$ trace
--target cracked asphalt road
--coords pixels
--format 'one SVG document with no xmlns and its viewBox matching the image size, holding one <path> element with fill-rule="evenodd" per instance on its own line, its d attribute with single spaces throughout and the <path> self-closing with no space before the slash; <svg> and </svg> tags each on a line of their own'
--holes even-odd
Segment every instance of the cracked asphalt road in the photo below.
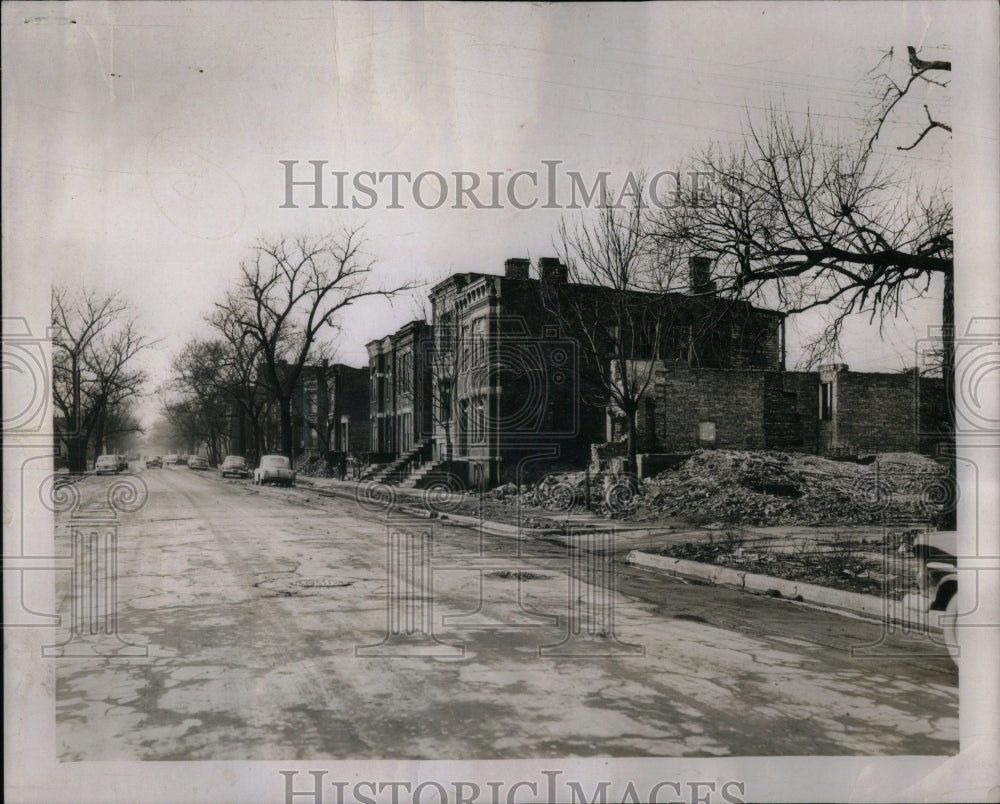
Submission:
<svg viewBox="0 0 1000 804">
<path fill-rule="evenodd" d="M 413 519 L 387 527 L 384 516 L 363 510 L 353 500 L 320 496 L 314 490 L 265 488 L 176 467 L 142 472 L 150 493 L 145 507 L 121 518 L 118 548 L 118 634 L 124 641 L 149 647 L 146 658 L 92 657 L 57 660 L 57 730 L 61 761 L 352 758 L 497 758 L 591 756 L 844 755 L 940 755 L 958 752 L 958 676 L 943 649 L 918 636 L 884 635 L 879 624 L 796 604 L 668 579 L 619 563 L 613 563 L 614 591 L 601 581 L 602 556 L 545 543 L 523 544 L 435 521 L 432 546 L 419 538 L 393 537 L 400 551 L 387 550 L 387 533 L 430 530 L 430 521 Z M 89 477 L 79 485 L 83 507 L 95 510 L 113 479 Z M 69 553 L 69 519 L 57 517 L 57 548 Z M 60 573 L 58 592 L 67 612 L 71 592 L 67 573 Z"/>
</svg>

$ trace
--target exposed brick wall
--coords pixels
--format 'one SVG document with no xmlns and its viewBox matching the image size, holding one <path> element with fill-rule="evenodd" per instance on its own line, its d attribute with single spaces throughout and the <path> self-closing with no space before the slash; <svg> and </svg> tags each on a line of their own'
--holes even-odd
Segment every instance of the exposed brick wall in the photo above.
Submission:
<svg viewBox="0 0 1000 804">
<path fill-rule="evenodd" d="M 655 391 L 657 401 L 655 421 L 657 450 L 664 452 L 681 452 L 708 446 L 743 449 L 767 449 L 767 429 L 765 425 L 765 386 L 769 372 L 746 370 L 691 369 L 678 362 L 666 362 L 662 371 L 657 371 Z M 700 427 L 701 423 L 713 423 L 715 428 L 714 444 L 701 439 Z M 641 408 L 637 423 L 644 425 L 646 418 Z"/>
<path fill-rule="evenodd" d="M 834 382 L 833 426 L 828 428 L 821 448 L 824 452 L 854 454 L 870 451 L 917 451 L 919 447 L 916 419 L 917 401 L 915 376 L 912 372 L 892 374 L 852 372 L 843 369 L 833 372 L 821 372 L 821 379 Z"/>
<path fill-rule="evenodd" d="M 790 372 L 691 368 L 678 360 L 658 363 L 653 387 L 640 404 L 637 420 L 640 452 L 677 453 L 705 447 L 791 451 L 832 455 L 854 455 L 877 451 L 915 451 L 933 455 L 943 436 L 944 389 L 941 379 L 921 377 L 919 398 L 913 373 L 873 373 L 848 371 L 846 366 L 826 367 L 820 372 Z M 834 383 L 832 419 L 820 421 L 820 383 Z M 714 424 L 715 442 L 703 440 L 702 423 Z M 621 422 L 616 423 L 611 437 L 620 438 L 624 433 Z"/>
</svg>

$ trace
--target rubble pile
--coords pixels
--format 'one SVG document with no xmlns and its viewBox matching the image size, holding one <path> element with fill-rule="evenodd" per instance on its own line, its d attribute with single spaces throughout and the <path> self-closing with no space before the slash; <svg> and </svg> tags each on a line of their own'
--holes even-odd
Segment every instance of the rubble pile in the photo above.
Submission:
<svg viewBox="0 0 1000 804">
<path fill-rule="evenodd" d="M 334 473 L 330 469 L 325 458 L 321 456 L 317 457 L 305 462 L 297 469 L 297 473 L 304 476 L 321 477 L 333 477 Z"/>
<path fill-rule="evenodd" d="M 651 519 L 663 515 L 674 515 L 702 521 L 756 525 L 798 524 L 815 525 L 876 523 L 883 518 L 925 518 L 947 503 L 944 492 L 945 470 L 930 459 L 906 453 L 888 453 L 860 463 L 829 460 L 811 455 L 723 450 L 700 451 L 683 463 L 644 482 L 629 518 L 636 520 Z"/>
</svg>

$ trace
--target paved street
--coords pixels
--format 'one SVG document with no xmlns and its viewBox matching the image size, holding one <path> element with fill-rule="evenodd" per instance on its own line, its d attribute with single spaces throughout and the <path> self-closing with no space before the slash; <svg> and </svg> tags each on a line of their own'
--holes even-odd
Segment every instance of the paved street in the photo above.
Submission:
<svg viewBox="0 0 1000 804">
<path fill-rule="evenodd" d="M 881 642 L 879 624 L 796 604 L 668 579 L 617 562 L 614 593 L 601 583 L 602 556 L 547 543 L 519 548 L 517 542 L 435 523 L 432 548 L 418 537 L 394 536 L 388 551 L 385 515 L 363 510 L 351 498 L 319 496 L 314 488 L 256 488 L 247 481 L 224 481 L 217 474 L 174 467 L 141 472 L 150 494 L 144 507 L 121 518 L 118 564 L 119 636 L 149 649 L 147 658 L 65 658 L 57 660 L 57 721 L 62 761 L 347 758 L 497 758 L 579 756 L 942 754 L 958 751 L 957 673 L 941 648 L 900 635 Z M 94 510 L 116 477 L 89 477 L 79 485 L 82 510 Z M 57 518 L 57 547 L 67 555 L 70 550 L 68 513 Z M 429 521 L 409 520 L 387 530 L 430 529 Z M 60 573 L 59 591 L 68 612 L 69 573 Z M 607 634 L 613 610 L 615 637 Z"/>
</svg>

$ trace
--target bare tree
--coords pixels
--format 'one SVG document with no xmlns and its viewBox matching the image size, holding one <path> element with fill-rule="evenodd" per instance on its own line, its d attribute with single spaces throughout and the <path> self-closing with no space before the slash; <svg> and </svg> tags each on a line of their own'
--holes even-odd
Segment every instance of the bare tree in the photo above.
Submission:
<svg viewBox="0 0 1000 804">
<path fill-rule="evenodd" d="M 72 292 L 65 287 L 55 286 L 52 293 L 53 392 L 54 402 L 65 423 L 65 437 L 68 445 L 70 471 L 81 472 L 87 469 L 87 450 L 93 438 L 98 452 L 104 447 L 105 413 L 140 394 L 146 379 L 145 373 L 135 368 L 135 358 L 153 343 L 139 333 L 126 301 L 116 294 L 101 295 L 87 290 Z"/>
<path fill-rule="evenodd" d="M 925 60 L 920 57 L 915 47 L 908 45 L 904 76 L 900 77 L 892 74 L 900 61 L 892 47 L 869 74 L 873 77 L 877 100 L 870 114 L 873 121 L 871 136 L 868 141 L 868 149 L 881 137 L 884 126 L 894 115 L 899 105 L 922 89 L 947 88 L 950 82 L 944 75 L 951 73 L 951 61 L 937 59 Z M 896 145 L 898 151 L 912 151 L 936 128 L 950 134 L 952 130 L 950 125 L 934 118 L 927 103 L 922 103 L 927 122 L 917 136 L 907 145 Z"/>
<path fill-rule="evenodd" d="M 227 450 L 230 432 L 230 410 L 238 396 L 238 390 L 233 388 L 228 371 L 231 358 L 225 341 L 194 339 L 188 343 L 173 362 L 174 378 L 173 386 L 180 396 L 173 404 L 183 401 L 192 415 L 180 418 L 196 437 L 206 444 L 210 464 L 220 463 L 222 450 Z"/>
<path fill-rule="evenodd" d="M 624 417 L 626 434 L 626 474 L 633 478 L 637 472 L 637 442 L 636 419 L 640 400 L 650 387 L 663 338 L 664 319 L 659 297 L 667 288 L 641 204 L 634 196 L 631 202 L 613 203 L 609 193 L 593 218 L 560 223 L 556 248 L 568 274 L 568 284 L 543 282 L 543 298 L 547 310 L 557 318 L 566 334 L 580 342 L 580 385 L 584 403 L 603 408 L 609 404 Z"/>
<path fill-rule="evenodd" d="M 948 192 L 923 188 L 895 170 L 866 146 L 826 142 L 808 122 L 797 129 L 786 114 L 773 113 L 763 131 L 751 127 L 745 148 L 723 153 L 711 148 L 696 159 L 697 169 L 714 178 L 715 192 L 699 195 L 697 191 L 681 192 L 680 203 L 664 213 L 658 236 L 693 254 L 707 255 L 714 260 L 721 293 L 749 299 L 767 298 L 789 314 L 823 307 L 829 324 L 813 351 L 816 358 L 835 345 L 847 316 L 866 313 L 873 322 L 895 317 L 912 298 L 928 294 L 936 277 L 944 279 L 943 315 L 946 323 L 953 319 L 951 288 L 953 271 L 951 202 Z"/>
<path fill-rule="evenodd" d="M 237 409 L 237 422 L 235 428 L 235 444 L 231 447 L 235 452 L 254 461 L 264 452 L 264 426 L 269 411 L 273 406 L 273 401 L 259 378 L 262 359 L 261 343 L 248 332 L 234 312 L 217 308 L 214 314 L 209 317 L 209 322 L 219 334 L 224 345 L 217 368 L 220 381 L 234 401 Z"/>
<path fill-rule="evenodd" d="M 463 356 L 466 352 L 463 342 L 464 334 L 456 324 L 454 310 L 446 310 L 434 322 L 433 340 L 425 349 L 424 360 L 430 365 L 431 383 L 430 405 L 432 426 L 439 427 L 445 438 L 439 456 L 443 460 L 449 462 L 456 458 L 455 444 L 456 430 L 459 414 L 459 400 L 462 394 L 461 384 L 467 380 L 468 367 L 463 364 Z"/>
<path fill-rule="evenodd" d="M 806 352 L 812 365 L 837 348 L 847 318 L 859 314 L 880 325 L 904 313 L 910 302 L 940 292 L 943 341 L 941 352 L 948 421 L 954 423 L 954 297 L 953 222 L 950 189 L 926 184 L 893 160 L 872 148 L 901 102 L 921 85 L 948 86 L 938 77 L 950 71 L 950 62 L 922 60 L 908 47 L 909 78 L 901 83 L 888 78 L 870 126 L 857 143 L 827 140 L 815 130 L 810 119 L 797 128 L 786 113 L 773 111 L 764 127 L 751 126 L 744 147 L 726 152 L 711 148 L 695 159 L 697 168 L 713 179 L 716 191 L 707 195 L 681 194 L 680 203 L 663 214 L 660 236 L 694 253 L 709 254 L 716 262 L 725 293 L 744 298 L 771 297 L 789 314 L 818 308 L 826 316 L 826 327 Z M 927 124 L 901 151 L 913 150 L 933 130 L 951 131 L 925 108 Z"/>
<path fill-rule="evenodd" d="M 292 240 L 261 241 L 253 248 L 253 256 L 241 265 L 241 276 L 222 303 L 216 304 L 217 315 L 228 316 L 253 342 L 260 355 L 260 378 L 278 403 L 282 451 L 291 458 L 294 448 L 292 399 L 308 360 L 314 357 L 314 346 L 321 333 L 336 334 L 340 328 L 340 316 L 347 307 L 365 297 L 378 296 L 389 298 L 414 286 L 410 282 L 391 287 L 369 288 L 368 283 L 375 263 L 363 251 L 365 243 L 362 229 L 345 229 L 340 233 L 313 240 L 303 236 Z"/>
</svg>

